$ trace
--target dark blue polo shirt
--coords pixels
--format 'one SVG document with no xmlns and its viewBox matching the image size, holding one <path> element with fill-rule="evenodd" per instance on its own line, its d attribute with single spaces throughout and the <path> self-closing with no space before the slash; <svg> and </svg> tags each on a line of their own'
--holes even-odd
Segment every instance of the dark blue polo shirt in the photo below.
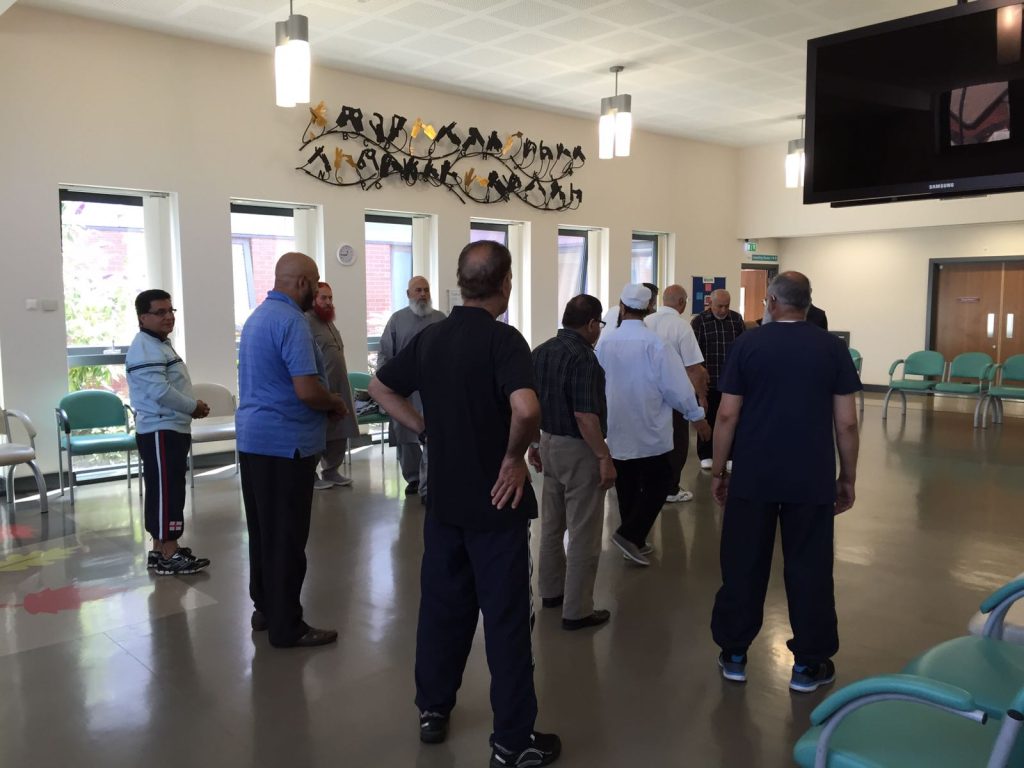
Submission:
<svg viewBox="0 0 1024 768">
<path fill-rule="evenodd" d="M 378 379 L 395 392 L 406 397 L 419 390 L 423 404 L 429 454 L 427 510 L 444 523 L 479 530 L 496 530 L 537 516 L 537 501 L 528 479 L 519 508 L 494 508 L 490 495 L 507 448 L 511 423 L 510 395 L 518 389 L 535 389 L 531 350 L 517 329 L 497 321 L 483 308 L 457 306 L 447 319 L 426 327 L 406 345 L 400 353 L 377 372 Z"/>
<path fill-rule="evenodd" d="M 729 485 L 729 493 L 752 501 L 827 504 L 835 501 L 836 464 L 833 419 L 833 396 L 854 393 L 862 388 L 848 350 L 839 338 L 806 322 L 772 322 L 744 333 L 732 344 L 719 383 L 719 391 L 744 397 L 733 447 L 734 472 Z"/>
</svg>

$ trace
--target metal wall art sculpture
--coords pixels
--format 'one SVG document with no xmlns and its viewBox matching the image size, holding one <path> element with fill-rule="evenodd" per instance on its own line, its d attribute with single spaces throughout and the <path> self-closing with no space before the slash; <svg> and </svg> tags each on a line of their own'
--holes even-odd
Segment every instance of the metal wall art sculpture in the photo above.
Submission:
<svg viewBox="0 0 1024 768">
<path fill-rule="evenodd" d="M 561 143 L 551 147 L 541 140 L 538 144 L 518 131 L 502 139 L 495 130 L 486 135 L 474 126 L 462 132 L 454 121 L 437 129 L 418 118 L 410 125 L 406 117 L 394 114 L 388 124 L 379 112 L 366 119 L 359 108 L 343 106 L 333 125 L 327 125 L 327 107 L 323 101 L 309 110 L 311 117 L 304 132 L 300 151 L 313 151 L 297 169 L 320 181 L 339 187 L 358 186 L 365 190 L 382 188 L 384 180 L 393 176 L 409 186 L 424 184 L 449 190 L 465 204 L 467 200 L 485 204 L 503 203 L 515 198 L 538 210 L 553 211 L 574 210 L 580 206 L 584 194 L 569 179 L 587 160 L 580 145 L 571 149 Z"/>
</svg>

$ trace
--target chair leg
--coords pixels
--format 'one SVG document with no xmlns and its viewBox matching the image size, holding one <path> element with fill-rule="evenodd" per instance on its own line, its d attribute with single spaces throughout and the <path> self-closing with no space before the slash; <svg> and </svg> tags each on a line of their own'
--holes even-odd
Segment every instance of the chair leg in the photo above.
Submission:
<svg viewBox="0 0 1024 768">
<path fill-rule="evenodd" d="M 902 390 L 898 390 L 901 398 L 901 417 L 905 418 L 907 411 L 907 401 L 906 394 Z"/>
<path fill-rule="evenodd" d="M 976 430 L 980 426 L 981 416 L 983 403 L 985 399 L 984 395 L 982 395 L 978 398 L 974 412 L 973 426 Z"/>
<path fill-rule="evenodd" d="M 884 399 L 883 405 L 882 420 L 885 421 L 887 420 L 887 411 L 890 399 L 892 394 L 895 390 L 894 391 L 891 387 L 887 392 Z"/>
<path fill-rule="evenodd" d="M 995 407 L 995 414 L 993 420 L 996 423 L 1002 423 L 1004 414 L 1002 402 L 1000 397 L 993 398 Z"/>
<path fill-rule="evenodd" d="M 235 457 L 235 461 L 234 474 L 240 474 L 240 463 L 239 454 L 237 446 L 237 440 L 234 453 Z"/>
<path fill-rule="evenodd" d="M 4 484 L 7 501 L 13 509 L 15 501 L 14 480 L 15 465 L 12 465 L 4 469 Z"/>
<path fill-rule="evenodd" d="M 48 513 L 48 501 L 47 490 L 45 480 L 38 466 L 36 461 L 29 461 L 28 465 L 33 473 L 39 494 L 40 504 L 40 510 L 42 514 Z"/>
<path fill-rule="evenodd" d="M 140 500 L 143 498 L 144 474 L 143 461 L 141 452 L 139 452 L 137 465 L 138 467 L 138 493 Z"/>
<path fill-rule="evenodd" d="M 189 479 L 191 488 L 195 488 L 194 469 L 194 457 L 193 448 L 190 444 L 188 462 Z"/>
<path fill-rule="evenodd" d="M 74 498 L 74 482 L 73 459 L 72 453 L 69 448 L 67 459 L 68 459 L 68 487 L 71 506 L 74 506 L 75 501 Z"/>
<path fill-rule="evenodd" d="M 127 456 L 126 463 L 126 473 L 128 489 L 130 495 L 131 489 L 131 452 L 130 450 L 126 452 Z"/>
<path fill-rule="evenodd" d="M 863 415 L 864 405 L 864 393 L 862 389 L 858 393 L 859 406 L 859 410 Z"/>
<path fill-rule="evenodd" d="M 60 442 L 61 435 L 58 429 L 58 473 L 60 489 L 60 494 L 63 498 L 64 492 L 64 483 L 63 460 L 63 449 Z"/>
</svg>

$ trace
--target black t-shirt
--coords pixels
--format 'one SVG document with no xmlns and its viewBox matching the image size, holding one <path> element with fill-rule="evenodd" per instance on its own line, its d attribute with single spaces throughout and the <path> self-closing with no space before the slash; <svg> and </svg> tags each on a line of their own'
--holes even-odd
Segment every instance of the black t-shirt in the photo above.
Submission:
<svg viewBox="0 0 1024 768">
<path fill-rule="evenodd" d="M 474 307 L 454 307 L 449 318 L 423 329 L 401 352 L 378 371 L 377 378 L 396 393 L 407 396 L 418 390 L 423 402 L 428 451 L 428 510 L 444 523 L 479 530 L 495 530 L 537 515 L 537 501 L 529 480 L 517 510 L 508 506 L 500 510 L 492 506 L 490 495 L 507 448 L 511 422 L 510 394 L 519 389 L 535 389 L 531 350 L 517 329 L 496 321 L 486 310 Z"/>
<path fill-rule="evenodd" d="M 862 388 L 848 350 L 839 338 L 803 321 L 769 323 L 740 336 L 731 348 L 718 386 L 721 392 L 744 397 L 733 448 L 734 473 L 730 481 L 729 493 L 753 501 L 825 504 L 834 502 L 836 471 L 833 417 L 833 396 L 854 393 Z"/>
</svg>

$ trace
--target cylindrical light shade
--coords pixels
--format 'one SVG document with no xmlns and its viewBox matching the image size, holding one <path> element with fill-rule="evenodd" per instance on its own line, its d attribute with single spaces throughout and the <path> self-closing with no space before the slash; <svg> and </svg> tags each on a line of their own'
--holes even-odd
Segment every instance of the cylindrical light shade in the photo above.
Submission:
<svg viewBox="0 0 1024 768">
<path fill-rule="evenodd" d="M 277 22 L 275 29 L 276 36 L 275 63 L 276 101 L 278 106 L 289 107 L 310 102 L 310 85 L 311 53 L 308 38 L 308 19 L 304 16 L 292 14 L 286 22 Z"/>
<path fill-rule="evenodd" d="M 612 99 L 611 97 L 602 98 L 601 107 L 601 113 L 599 121 L 599 159 L 610 159 L 614 157 L 615 130 L 615 116 L 611 105 Z"/>
<path fill-rule="evenodd" d="M 795 188 L 802 187 L 804 183 L 805 156 L 803 139 L 789 141 L 788 150 L 785 162 L 785 166 L 786 188 Z"/>
<path fill-rule="evenodd" d="M 997 61 L 1001 64 L 1011 64 L 1019 62 L 1021 58 L 1022 30 L 1022 13 L 1024 9 L 1020 3 L 999 8 L 997 12 Z"/>
<path fill-rule="evenodd" d="M 616 113 L 615 118 L 615 155 L 619 157 L 627 157 L 630 155 L 632 122 L 632 117 L 631 112 L 625 112 L 621 111 Z"/>
</svg>

